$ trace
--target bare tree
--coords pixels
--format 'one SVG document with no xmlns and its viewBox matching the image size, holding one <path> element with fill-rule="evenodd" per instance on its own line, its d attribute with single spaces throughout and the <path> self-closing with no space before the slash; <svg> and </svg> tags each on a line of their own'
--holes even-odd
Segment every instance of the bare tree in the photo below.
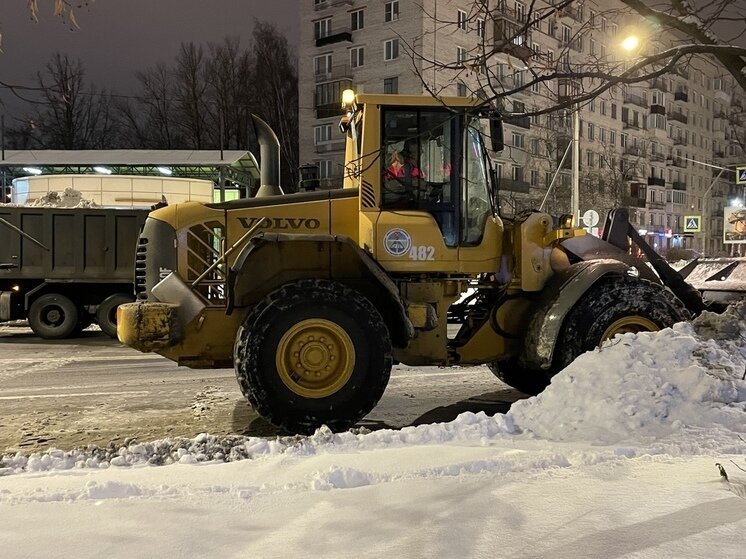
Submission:
<svg viewBox="0 0 746 559">
<path fill-rule="evenodd" d="M 40 96 L 34 102 L 35 111 L 23 118 L 20 126 L 10 135 L 20 140 L 28 147 L 36 147 L 50 149 L 98 149 L 107 147 L 112 138 L 114 123 L 109 94 L 86 84 L 84 67 L 80 61 L 71 61 L 67 56 L 57 53 L 46 66 L 45 73 L 38 73 L 38 85 L 35 90 Z"/>
</svg>

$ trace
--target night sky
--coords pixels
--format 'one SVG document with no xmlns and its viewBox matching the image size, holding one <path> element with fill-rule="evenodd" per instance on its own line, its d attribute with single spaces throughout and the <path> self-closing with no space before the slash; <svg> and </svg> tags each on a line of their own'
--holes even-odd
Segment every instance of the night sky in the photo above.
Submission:
<svg viewBox="0 0 746 559">
<path fill-rule="evenodd" d="M 253 18 L 272 21 L 286 34 L 293 45 L 297 40 L 299 21 L 297 0 L 99 0 L 87 8 L 76 10 L 76 17 L 81 29 L 71 31 L 69 26 L 52 15 L 52 0 L 39 1 L 39 23 L 30 20 L 26 0 L 2 0 L 0 11 L 0 27 L 3 37 L 2 46 L 4 53 L 0 55 L 0 80 L 14 84 L 34 85 L 37 73 L 57 51 L 83 61 L 91 82 L 98 87 L 129 93 L 136 84 L 134 73 L 160 62 L 171 63 L 181 43 L 191 41 L 197 43 L 220 42 L 226 36 L 239 36 L 245 46 L 249 42 Z M 12 101 L 1 113 L 14 109 Z M 7 92 L 0 94 L 0 99 L 9 100 Z"/>
</svg>

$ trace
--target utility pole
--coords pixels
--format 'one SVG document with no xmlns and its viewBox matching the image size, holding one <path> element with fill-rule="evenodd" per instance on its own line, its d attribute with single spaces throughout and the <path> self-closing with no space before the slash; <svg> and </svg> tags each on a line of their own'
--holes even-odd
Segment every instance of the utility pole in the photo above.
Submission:
<svg viewBox="0 0 746 559">
<path fill-rule="evenodd" d="M 576 104 L 573 113 L 573 146 L 572 169 L 572 194 L 571 199 L 573 216 L 576 224 L 578 223 L 579 219 L 579 163 L 580 151 L 579 147 L 580 127 L 580 107 Z"/>
</svg>

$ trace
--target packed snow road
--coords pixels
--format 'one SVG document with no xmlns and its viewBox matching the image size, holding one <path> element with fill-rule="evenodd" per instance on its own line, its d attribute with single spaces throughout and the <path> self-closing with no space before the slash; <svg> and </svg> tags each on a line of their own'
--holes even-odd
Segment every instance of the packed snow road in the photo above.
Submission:
<svg viewBox="0 0 746 559">
<path fill-rule="evenodd" d="M 200 433 L 274 436 L 278 432 L 256 415 L 241 396 L 232 369 L 196 370 L 180 367 L 157 355 L 145 355 L 125 347 L 94 330 L 85 332 L 83 338 L 63 341 L 40 340 L 27 328 L 2 325 L 0 329 L 0 451 L 31 451 L 51 448 L 67 449 L 90 444 L 104 445 L 129 439 L 150 440 L 166 437 L 193 437 Z M 484 367 L 439 369 L 400 367 L 394 369 L 389 386 L 380 404 L 361 424 L 371 429 L 400 427 L 438 421 L 450 421 L 463 411 L 505 412 L 522 395 L 502 384 Z"/>
</svg>

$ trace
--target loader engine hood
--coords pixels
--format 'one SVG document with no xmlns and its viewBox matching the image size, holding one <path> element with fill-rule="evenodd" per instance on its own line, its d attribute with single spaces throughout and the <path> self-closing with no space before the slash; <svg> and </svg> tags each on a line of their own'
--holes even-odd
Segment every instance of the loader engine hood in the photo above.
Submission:
<svg viewBox="0 0 746 559">
<path fill-rule="evenodd" d="M 134 282 L 137 301 L 156 301 L 151 291 L 154 286 L 164 279 L 172 272 L 177 269 L 177 240 L 175 228 L 168 223 L 149 216 L 146 220 L 138 240 L 135 259 L 135 275 Z"/>
</svg>

